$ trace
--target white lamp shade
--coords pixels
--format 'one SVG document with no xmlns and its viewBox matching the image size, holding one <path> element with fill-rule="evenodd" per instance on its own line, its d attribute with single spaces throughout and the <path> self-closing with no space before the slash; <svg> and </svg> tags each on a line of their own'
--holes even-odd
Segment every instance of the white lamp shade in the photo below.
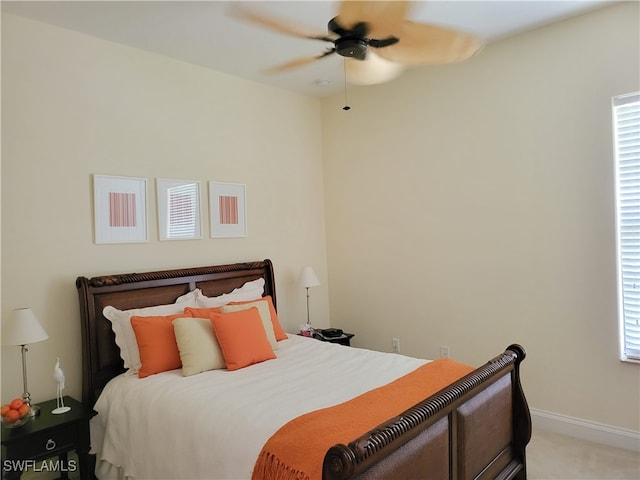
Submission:
<svg viewBox="0 0 640 480">
<path fill-rule="evenodd" d="M 298 281 L 299 286 L 306 288 L 318 286 L 320 285 L 318 278 L 314 271 L 312 267 L 306 266 L 301 270 Z"/>
<path fill-rule="evenodd" d="M 48 339 L 48 335 L 31 309 L 27 308 L 22 308 L 13 311 L 9 321 L 3 324 L 2 339 L 2 344 L 7 345 L 25 345 L 40 342 Z"/>
</svg>

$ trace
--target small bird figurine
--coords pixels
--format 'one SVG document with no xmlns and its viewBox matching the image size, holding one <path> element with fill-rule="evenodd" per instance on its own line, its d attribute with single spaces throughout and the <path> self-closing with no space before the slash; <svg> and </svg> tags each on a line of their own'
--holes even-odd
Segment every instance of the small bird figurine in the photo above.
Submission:
<svg viewBox="0 0 640 480">
<path fill-rule="evenodd" d="M 64 413 L 72 409 L 69 407 L 64 405 L 64 402 L 62 392 L 64 388 L 65 382 L 65 376 L 63 371 L 60 366 L 60 362 L 59 357 L 57 357 L 53 376 L 57 383 L 57 392 L 56 401 L 57 407 L 51 413 L 58 414 Z"/>
</svg>

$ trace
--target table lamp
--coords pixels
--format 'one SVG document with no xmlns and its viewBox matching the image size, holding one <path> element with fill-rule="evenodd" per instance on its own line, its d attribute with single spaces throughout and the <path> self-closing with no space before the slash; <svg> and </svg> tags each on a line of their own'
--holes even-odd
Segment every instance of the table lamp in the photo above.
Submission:
<svg viewBox="0 0 640 480">
<path fill-rule="evenodd" d="M 320 284 L 319 280 L 312 267 L 306 266 L 301 270 L 298 281 L 299 286 L 306 288 L 307 306 L 307 326 L 310 327 L 309 302 L 309 287 L 319 286 Z"/>
<path fill-rule="evenodd" d="M 4 325 L 2 343 L 5 345 L 21 346 L 22 356 L 22 363 L 24 392 L 22 396 L 24 402 L 30 406 L 30 416 L 37 416 L 39 408 L 36 406 L 31 406 L 31 400 L 27 385 L 26 352 L 28 351 L 27 345 L 47 340 L 48 336 L 32 310 L 28 308 L 21 308 L 13 311 L 9 321 Z"/>
</svg>

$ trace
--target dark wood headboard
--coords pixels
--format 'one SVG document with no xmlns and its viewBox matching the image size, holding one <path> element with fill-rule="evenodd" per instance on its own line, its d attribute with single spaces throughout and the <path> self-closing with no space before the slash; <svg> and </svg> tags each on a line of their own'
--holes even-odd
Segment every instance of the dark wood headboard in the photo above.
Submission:
<svg viewBox="0 0 640 480">
<path fill-rule="evenodd" d="M 80 304 L 83 366 L 82 397 L 85 404 L 93 406 L 98 396 L 108 381 L 125 370 L 110 322 L 102 314 L 104 307 L 110 305 L 118 309 L 123 310 L 173 303 L 179 297 L 196 288 L 200 288 L 205 296 L 216 296 L 227 293 L 249 281 L 261 278 L 265 279 L 265 295 L 270 295 L 277 308 L 273 265 L 269 259 L 260 261 L 150 272 L 107 275 L 90 278 L 78 277 L 76 281 Z"/>
</svg>

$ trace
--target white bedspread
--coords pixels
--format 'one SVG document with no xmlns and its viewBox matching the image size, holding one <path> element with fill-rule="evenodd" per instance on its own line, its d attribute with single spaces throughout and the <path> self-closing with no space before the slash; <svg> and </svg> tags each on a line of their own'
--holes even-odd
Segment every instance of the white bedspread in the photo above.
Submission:
<svg viewBox="0 0 640 480">
<path fill-rule="evenodd" d="M 153 375 L 143 379 L 124 375 L 114 378 L 105 388 L 95 406 L 98 415 L 91 420 L 92 447 L 99 460 L 120 467 L 120 474 L 134 479 L 215 479 L 226 480 L 250 478 L 255 461 L 264 443 L 285 423 L 304 413 L 340 403 L 371 389 L 381 386 L 415 369 L 428 361 L 395 354 L 344 347 L 290 334 L 290 339 L 279 342 L 278 358 L 235 371 L 217 370 L 183 378 L 179 370 Z"/>
</svg>

